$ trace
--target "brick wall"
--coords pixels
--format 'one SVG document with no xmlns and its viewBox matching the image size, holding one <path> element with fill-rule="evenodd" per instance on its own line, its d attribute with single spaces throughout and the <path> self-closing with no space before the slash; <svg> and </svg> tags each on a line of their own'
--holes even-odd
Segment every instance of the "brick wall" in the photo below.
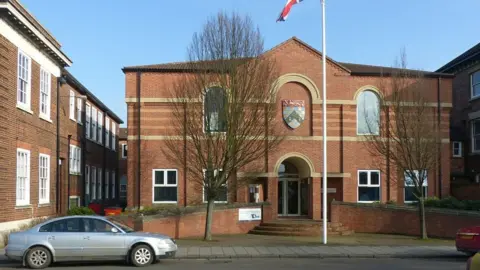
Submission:
<svg viewBox="0 0 480 270">
<path fill-rule="evenodd" d="M 339 202 L 333 202 L 331 210 L 332 222 L 339 222 L 357 233 L 383 233 L 387 234 L 420 235 L 420 225 L 417 208 L 388 205 L 359 204 Z M 430 237 L 450 238 L 454 238 L 458 229 L 470 226 L 477 226 L 480 222 L 480 214 L 475 212 L 449 210 L 445 209 L 436 209 L 426 208 L 426 215 L 427 232 Z"/>
<path fill-rule="evenodd" d="M 452 196 L 460 200 L 480 200 L 480 183 L 452 183 L 451 188 L 452 186 L 451 190 Z"/>
</svg>

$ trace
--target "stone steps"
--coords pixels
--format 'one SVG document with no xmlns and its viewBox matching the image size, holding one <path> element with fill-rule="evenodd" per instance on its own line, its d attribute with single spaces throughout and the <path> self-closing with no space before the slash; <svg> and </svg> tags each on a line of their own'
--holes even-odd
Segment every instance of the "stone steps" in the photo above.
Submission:
<svg viewBox="0 0 480 270">
<path fill-rule="evenodd" d="M 277 220 L 279 221 L 274 221 L 262 223 L 249 232 L 250 234 L 265 235 L 292 236 L 321 236 L 323 233 L 323 223 L 318 221 L 306 220 Z M 327 233 L 330 235 L 350 235 L 354 233 L 354 232 L 340 223 L 336 223 L 329 222 L 327 225 Z"/>
</svg>

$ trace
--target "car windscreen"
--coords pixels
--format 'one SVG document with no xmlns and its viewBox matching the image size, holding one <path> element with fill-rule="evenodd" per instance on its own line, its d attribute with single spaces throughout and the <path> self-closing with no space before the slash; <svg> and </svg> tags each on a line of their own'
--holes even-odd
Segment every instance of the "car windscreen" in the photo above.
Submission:
<svg viewBox="0 0 480 270">
<path fill-rule="evenodd" d="M 117 226 L 121 228 L 124 232 L 129 233 L 136 231 L 132 228 L 112 218 L 109 218 L 108 220 Z"/>
</svg>

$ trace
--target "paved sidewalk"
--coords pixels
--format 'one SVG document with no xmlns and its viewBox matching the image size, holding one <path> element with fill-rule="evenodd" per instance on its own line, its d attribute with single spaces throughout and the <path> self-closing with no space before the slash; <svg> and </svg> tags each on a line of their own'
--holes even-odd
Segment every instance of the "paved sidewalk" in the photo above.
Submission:
<svg viewBox="0 0 480 270">
<path fill-rule="evenodd" d="M 176 259 L 209 259 L 232 258 L 439 258 L 466 257 L 466 255 L 457 251 L 455 247 L 449 246 L 287 246 L 249 247 L 234 246 L 230 247 L 179 247 L 176 257 Z"/>
<path fill-rule="evenodd" d="M 225 247 L 205 247 L 194 246 L 190 247 L 179 247 L 175 259 L 179 260 L 186 259 L 223 259 L 228 258 L 232 259 L 253 258 L 463 258 L 468 258 L 465 254 L 457 251 L 455 247 L 447 246 L 291 246 L 243 247 L 239 246 Z M 0 261 L 8 260 L 4 254 L 4 250 L 0 248 Z"/>
</svg>

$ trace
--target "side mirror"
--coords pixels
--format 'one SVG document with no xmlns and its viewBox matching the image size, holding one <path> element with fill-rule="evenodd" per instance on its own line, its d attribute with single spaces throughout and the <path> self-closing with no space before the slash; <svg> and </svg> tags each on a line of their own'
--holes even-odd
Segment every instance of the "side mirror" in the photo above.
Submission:
<svg viewBox="0 0 480 270">
<path fill-rule="evenodd" d="M 117 228 L 113 227 L 112 226 L 111 232 L 114 233 L 118 233 L 119 232 Z"/>
</svg>

